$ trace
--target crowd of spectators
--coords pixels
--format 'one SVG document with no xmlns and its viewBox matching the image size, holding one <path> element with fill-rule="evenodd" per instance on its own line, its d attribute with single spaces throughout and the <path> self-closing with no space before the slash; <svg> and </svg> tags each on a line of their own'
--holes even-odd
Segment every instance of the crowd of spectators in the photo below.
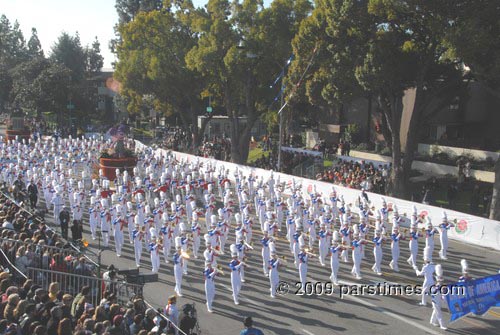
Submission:
<svg viewBox="0 0 500 335">
<path fill-rule="evenodd" d="M 124 304 L 120 304 L 110 284 L 103 288 L 102 299 L 96 298 L 97 292 L 86 284 L 85 280 L 79 282 L 78 287 L 73 283 L 69 285 L 60 284 L 65 281 L 64 272 L 88 277 L 95 277 L 95 268 L 86 262 L 85 257 L 77 257 L 71 252 L 56 252 L 64 250 L 67 244 L 59 235 L 47 226 L 42 218 L 31 214 L 21 208 L 8 197 L 0 195 L 1 248 L 0 255 L 0 335 L 85 335 L 89 334 L 104 335 L 146 335 L 175 334 L 174 329 L 165 318 L 160 316 L 160 311 L 148 307 L 140 295 Z M 170 299 L 169 304 L 170 319 L 174 319 L 181 324 L 193 324 L 192 318 L 185 313 L 180 315 L 175 306 L 175 299 Z M 44 274 L 50 284 L 46 286 L 38 285 L 38 278 Z M 36 268 L 38 274 L 28 277 L 28 268 Z"/>
<path fill-rule="evenodd" d="M 214 136 L 212 139 L 205 138 L 202 144 L 198 149 L 197 156 L 208 158 L 214 158 L 220 160 L 229 161 L 231 158 L 231 141 L 227 138 Z"/>
<path fill-rule="evenodd" d="M 317 180 L 324 181 L 351 188 L 360 189 L 381 194 L 386 194 L 386 189 L 387 179 L 389 175 L 390 167 L 389 165 L 376 165 L 372 163 L 367 163 L 363 161 L 351 161 L 339 160 L 337 164 L 317 175 Z"/>
</svg>

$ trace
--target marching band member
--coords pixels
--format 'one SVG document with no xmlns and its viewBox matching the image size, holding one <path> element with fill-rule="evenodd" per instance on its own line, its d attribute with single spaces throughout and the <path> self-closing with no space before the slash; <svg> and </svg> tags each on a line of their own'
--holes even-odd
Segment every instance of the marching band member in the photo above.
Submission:
<svg viewBox="0 0 500 335">
<path fill-rule="evenodd" d="M 185 256 L 183 256 L 182 248 L 182 244 L 181 237 L 177 236 L 175 239 L 175 247 L 176 251 L 173 256 L 174 270 L 175 286 L 174 290 L 179 297 L 182 297 L 182 282 L 184 262 Z"/>
<path fill-rule="evenodd" d="M 98 205 L 96 202 L 95 196 L 91 196 L 90 198 L 89 215 L 89 223 L 91 235 L 92 239 L 95 240 L 96 238 L 96 234 L 97 226 L 99 222 L 99 212 Z"/>
<path fill-rule="evenodd" d="M 192 224 L 190 229 L 193 243 L 193 255 L 196 260 L 198 257 L 198 253 L 200 245 L 200 239 L 201 229 L 199 225 L 198 219 L 198 215 L 196 211 L 193 211 L 192 215 L 193 219 L 192 220 Z"/>
<path fill-rule="evenodd" d="M 160 266 L 160 257 L 159 253 L 161 248 L 163 247 L 163 243 L 161 241 L 157 240 L 157 234 L 156 230 L 153 226 L 150 230 L 151 240 L 149 244 L 148 245 L 148 249 L 150 252 L 150 256 L 152 267 L 152 273 L 158 273 Z"/>
<path fill-rule="evenodd" d="M 269 271 L 268 264 L 270 257 L 269 242 L 270 244 L 271 240 L 268 235 L 268 228 L 265 224 L 264 229 L 264 235 L 262 239 L 261 238 L 262 249 L 262 253 L 261 251 L 263 262 L 263 268 L 264 274 L 265 276 L 269 276 Z"/>
<path fill-rule="evenodd" d="M 418 251 L 418 239 L 422 236 L 418 233 L 416 225 L 412 224 L 410 228 L 409 243 L 410 256 L 407 260 L 408 264 L 410 264 L 414 270 L 417 266 L 417 260 L 416 262 Z"/>
<path fill-rule="evenodd" d="M 380 276 L 382 275 L 381 264 L 383 255 L 382 254 L 382 243 L 384 242 L 385 238 L 381 235 L 381 231 L 379 227 L 376 227 L 375 231 L 375 235 L 372 241 L 373 241 L 374 245 L 373 250 L 375 261 L 374 265 L 372 266 L 372 270 Z"/>
<path fill-rule="evenodd" d="M 239 306 L 239 293 L 241 289 L 241 280 L 240 271 L 241 267 L 245 266 L 245 263 L 239 261 L 238 256 L 237 249 L 235 244 L 230 244 L 230 248 L 232 260 L 229 264 L 231 271 L 231 283 L 233 294 L 233 299 L 235 304 Z"/>
<path fill-rule="evenodd" d="M 353 267 L 351 271 L 351 272 L 355 277 L 355 278 L 359 280 L 362 279 L 361 272 L 362 247 L 362 245 L 366 243 L 366 241 L 360 239 L 359 236 L 359 230 L 358 225 L 353 226 L 354 230 L 353 235 L 353 239 L 351 242 L 352 249 Z"/>
<path fill-rule="evenodd" d="M 268 261 L 269 270 L 270 288 L 270 294 L 271 298 L 275 298 L 276 290 L 278 286 L 279 282 L 279 266 L 281 265 L 277 255 L 275 243 L 270 241 L 269 246 L 271 258 Z"/>
<path fill-rule="evenodd" d="M 144 231 L 140 227 L 140 223 L 139 225 L 140 220 L 138 215 L 136 215 L 134 219 L 135 224 L 135 228 L 132 233 L 133 239 L 135 260 L 137 268 L 141 267 L 140 266 L 140 261 L 142 252 L 143 244 Z"/>
<path fill-rule="evenodd" d="M 203 254 L 204 256 L 205 262 L 209 262 L 213 265 L 211 266 L 216 266 L 217 262 L 216 257 L 220 255 L 212 248 L 212 242 L 210 237 L 209 234 L 205 234 L 204 237 L 206 248 Z"/>
<path fill-rule="evenodd" d="M 339 232 L 341 232 L 340 233 L 342 237 L 342 244 L 345 245 L 349 246 L 351 243 L 351 230 L 347 222 L 347 214 L 343 214 L 342 217 L 342 226 Z M 348 252 L 346 248 L 344 251 L 343 249 L 341 256 L 343 261 L 346 263 L 349 261 Z"/>
<path fill-rule="evenodd" d="M 447 328 L 443 319 L 442 314 L 442 301 L 446 301 L 446 296 L 441 294 L 441 286 L 443 286 L 443 271 L 441 265 L 438 263 L 435 267 L 436 276 L 437 284 L 431 288 L 431 293 L 432 309 L 433 309 L 431 317 L 430 322 L 433 326 L 440 326 L 441 330 L 446 330 Z"/>
<path fill-rule="evenodd" d="M 126 203 L 126 207 L 127 211 L 126 214 L 126 218 L 128 229 L 130 245 L 134 243 L 132 233 L 133 232 L 135 223 L 134 222 L 135 213 L 133 211 L 133 205 L 130 201 Z"/>
<path fill-rule="evenodd" d="M 101 199 L 101 205 L 102 209 L 100 214 L 101 220 L 100 220 L 101 235 L 103 239 L 103 244 L 106 249 L 109 245 L 109 231 L 111 228 L 112 219 L 111 218 L 111 213 L 109 212 L 108 205 L 108 200 L 108 198 Z"/>
<path fill-rule="evenodd" d="M 433 286 L 435 282 L 434 281 L 433 275 L 435 271 L 435 265 L 431 263 L 431 260 L 424 255 L 424 264 L 421 270 L 416 269 L 416 276 L 424 276 L 424 279 L 422 287 L 422 296 L 421 301 L 418 305 L 426 306 L 427 300 L 431 286 Z"/>
<path fill-rule="evenodd" d="M 301 284 L 302 291 L 306 292 L 305 291 L 305 286 L 307 281 L 308 259 L 308 252 L 306 251 L 304 239 L 303 240 L 302 234 L 299 238 L 299 245 L 300 251 L 298 255 L 299 267 L 298 266 L 299 272 L 299 276 Z"/>
<path fill-rule="evenodd" d="M 460 276 L 458 282 L 462 282 L 462 283 L 472 279 L 472 278 L 469 274 L 468 268 L 468 264 L 466 259 L 462 259 L 460 263 L 461 263 L 462 276 Z"/>
<path fill-rule="evenodd" d="M 431 221 L 430 217 L 426 218 L 425 240 L 426 244 L 424 250 L 424 258 L 428 259 L 431 263 L 432 259 L 432 256 L 434 248 L 434 236 L 438 231 L 437 229 L 433 227 Z"/>
<path fill-rule="evenodd" d="M 394 225 L 392 233 L 390 237 L 391 237 L 391 249 L 392 259 L 389 265 L 391 269 L 395 271 L 395 272 L 399 272 L 398 262 L 400 254 L 400 248 L 399 241 L 404 239 L 403 235 L 399 232 L 398 226 Z"/>
<path fill-rule="evenodd" d="M 319 260 L 320 264 L 324 267 L 325 266 L 324 259 L 328 251 L 327 237 L 329 233 L 328 232 L 326 228 L 326 225 L 323 220 L 323 217 L 320 217 L 320 223 L 321 221 L 320 227 L 320 231 L 318 232 L 319 240 Z"/>
<path fill-rule="evenodd" d="M 448 221 L 446 212 L 443 211 L 442 219 L 442 223 L 439 226 L 440 237 L 441 247 L 439 254 L 440 258 L 444 260 L 448 259 L 447 258 L 448 238 L 448 231 L 451 227 L 455 226 Z"/>
<path fill-rule="evenodd" d="M 338 231 L 334 231 L 333 233 L 332 240 L 332 246 L 330 247 L 331 261 L 331 274 L 330 278 L 333 284 L 338 285 L 339 285 L 338 280 L 339 261 L 339 256 L 340 252 L 345 248 L 343 246 L 339 244 L 340 238 Z"/>
<path fill-rule="evenodd" d="M 123 229 L 126 223 L 126 221 L 122 219 L 121 213 L 120 215 L 119 213 L 112 223 L 113 225 L 113 230 L 115 246 L 117 257 L 121 257 L 121 252 L 124 241 L 123 233 Z M 117 205 L 120 206 L 118 209 L 121 210 L 121 205 Z"/>
<path fill-rule="evenodd" d="M 207 310 L 209 313 L 213 313 L 212 306 L 215 295 L 215 277 L 220 273 L 217 269 L 212 267 L 212 263 L 209 261 L 205 261 L 205 268 L 203 272 L 203 273 L 205 280 L 205 289 Z"/>
</svg>

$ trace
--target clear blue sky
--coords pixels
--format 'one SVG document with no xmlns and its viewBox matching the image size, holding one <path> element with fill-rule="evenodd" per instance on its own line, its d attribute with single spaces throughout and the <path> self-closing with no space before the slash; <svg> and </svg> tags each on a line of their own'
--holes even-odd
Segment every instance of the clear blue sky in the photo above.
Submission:
<svg viewBox="0 0 500 335">
<path fill-rule="evenodd" d="M 82 45 L 91 45 L 96 35 L 101 43 L 101 52 L 104 58 L 104 67 L 109 68 L 114 60 L 114 55 L 109 51 L 108 44 L 114 36 L 113 26 L 119 21 L 115 8 L 115 0 L 0 0 L 0 15 L 4 13 L 11 22 L 18 21 L 27 41 L 31 35 L 31 28 L 36 27 L 45 55 L 48 55 L 52 46 L 63 31 L 71 35 L 79 32 Z M 208 0 L 193 0 L 194 6 L 204 6 Z M 265 0 L 266 4 L 271 0 Z"/>
</svg>

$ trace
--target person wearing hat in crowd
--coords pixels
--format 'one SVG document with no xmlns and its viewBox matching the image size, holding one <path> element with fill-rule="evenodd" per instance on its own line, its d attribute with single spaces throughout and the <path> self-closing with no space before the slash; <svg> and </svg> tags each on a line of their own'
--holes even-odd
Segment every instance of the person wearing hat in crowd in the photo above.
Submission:
<svg viewBox="0 0 500 335">
<path fill-rule="evenodd" d="M 435 284 L 433 276 L 435 271 L 435 265 L 431 261 L 431 260 L 424 255 L 424 264 L 421 270 L 416 269 L 416 276 L 424 276 L 424 280 L 422 286 L 422 296 L 421 301 L 418 305 L 426 306 L 430 288 Z"/>
<path fill-rule="evenodd" d="M 212 267 L 212 265 L 210 261 L 205 261 L 205 268 L 203 272 L 203 273 L 205 280 L 205 288 L 207 312 L 212 313 L 212 305 L 215 295 L 215 277 L 220 273 L 217 269 Z"/>
<path fill-rule="evenodd" d="M 442 222 L 438 227 L 440 235 L 441 248 L 439 252 L 439 256 L 442 260 L 446 260 L 447 259 L 448 239 L 448 230 L 452 227 L 454 227 L 454 225 L 448 221 L 447 215 L 445 211 L 443 211 L 442 218 Z"/>
<path fill-rule="evenodd" d="M 134 249 L 134 253 L 136 265 L 137 269 L 138 268 L 140 267 L 140 263 L 143 246 L 143 241 L 144 233 L 142 229 L 141 230 L 139 222 L 139 218 L 136 214 L 135 219 L 135 228 L 132 233 L 133 239 Z"/>
<path fill-rule="evenodd" d="M 260 330 L 256 328 L 253 327 L 253 321 L 251 317 L 245 317 L 243 321 L 243 326 L 244 324 L 245 329 L 240 332 L 240 335 L 264 335 L 264 333 Z"/>
<path fill-rule="evenodd" d="M 418 233 L 416 224 L 412 223 L 410 228 L 409 239 L 409 245 L 410 255 L 408 259 L 407 260 L 408 264 L 413 268 L 417 268 L 417 264 L 418 244 L 418 240 L 420 236 L 421 238 L 421 234 Z"/>
<path fill-rule="evenodd" d="M 432 304 L 432 312 L 430 322 L 433 326 L 439 326 L 443 330 L 447 330 L 442 314 L 442 302 L 446 300 L 445 295 L 441 294 L 441 288 L 443 285 L 443 271 L 441 266 L 442 265 L 438 264 L 435 266 L 436 278 L 437 283 L 430 288 L 430 292 Z"/>
<path fill-rule="evenodd" d="M 237 249 L 235 244 L 230 244 L 230 248 L 232 259 L 233 260 L 229 263 L 229 267 L 231 271 L 231 283 L 233 294 L 233 299 L 235 304 L 239 306 L 239 301 L 238 299 L 241 288 L 241 281 L 240 270 L 242 266 L 245 266 L 245 263 L 238 260 L 238 256 Z"/>
</svg>

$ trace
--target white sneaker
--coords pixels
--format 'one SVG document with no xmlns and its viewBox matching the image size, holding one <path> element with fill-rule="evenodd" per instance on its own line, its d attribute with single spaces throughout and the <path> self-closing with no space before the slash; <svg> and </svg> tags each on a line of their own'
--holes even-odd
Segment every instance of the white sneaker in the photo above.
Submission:
<svg viewBox="0 0 500 335">
<path fill-rule="evenodd" d="M 440 327 L 441 329 L 446 331 L 448 328 L 443 326 Z"/>
</svg>

